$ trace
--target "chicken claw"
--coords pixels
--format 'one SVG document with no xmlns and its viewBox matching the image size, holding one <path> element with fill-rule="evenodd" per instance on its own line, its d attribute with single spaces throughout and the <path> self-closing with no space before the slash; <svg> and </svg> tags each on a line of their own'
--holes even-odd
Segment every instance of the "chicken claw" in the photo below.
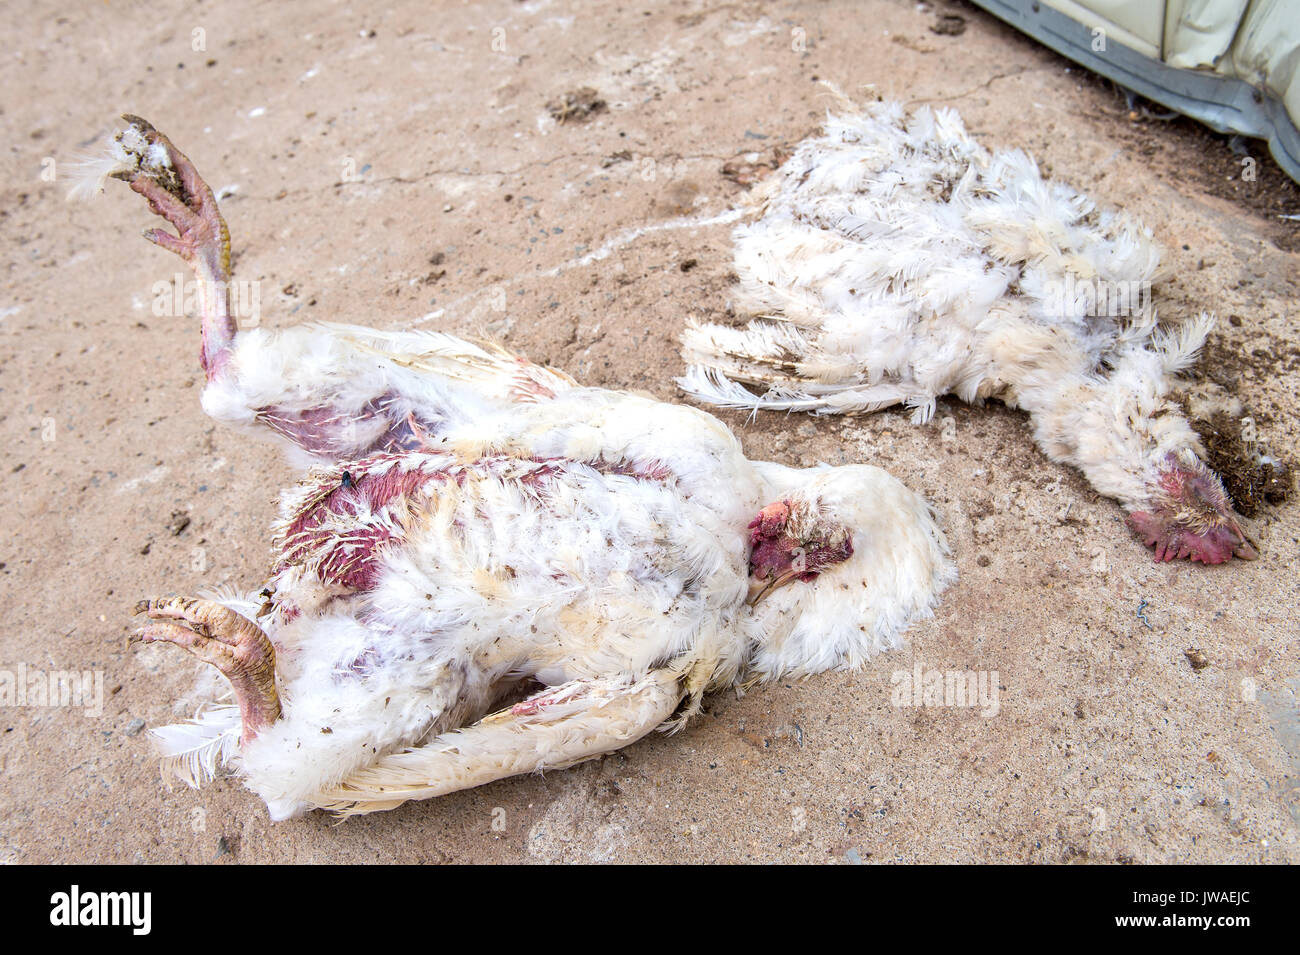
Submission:
<svg viewBox="0 0 1300 955">
<path fill-rule="evenodd" d="M 145 614 L 156 622 L 137 629 L 128 637 L 131 642 L 171 642 L 186 649 L 199 659 L 216 667 L 232 684 L 243 722 L 242 738 L 246 742 L 256 737 L 257 733 L 280 717 L 280 704 L 275 685 L 275 654 L 273 645 L 264 632 L 250 620 L 213 601 L 195 598 L 172 597 L 139 601 L 134 610 L 135 615 Z"/>
<path fill-rule="evenodd" d="M 214 195 L 189 159 L 174 146 L 167 137 L 142 118 L 125 113 L 128 128 L 118 135 L 117 143 L 127 159 L 110 175 L 128 183 L 131 189 L 147 199 L 150 210 L 177 228 L 176 236 L 162 229 L 145 230 L 144 238 L 177 255 L 195 271 L 203 316 L 201 361 L 210 378 L 216 376 L 238 329 L 229 305 L 229 284 L 231 276 L 230 234 Z"/>
<path fill-rule="evenodd" d="M 147 231 L 145 237 L 176 254 L 192 265 L 201 258 L 211 263 L 215 272 L 228 276 L 230 271 L 230 241 L 229 232 L 211 189 L 201 177 L 190 160 L 173 145 L 167 137 L 142 118 L 125 113 L 123 118 L 136 130 L 145 148 L 135 169 L 115 172 L 114 177 L 127 182 L 133 190 L 148 200 L 151 211 L 168 221 L 179 231 L 177 237 L 158 229 Z"/>
</svg>

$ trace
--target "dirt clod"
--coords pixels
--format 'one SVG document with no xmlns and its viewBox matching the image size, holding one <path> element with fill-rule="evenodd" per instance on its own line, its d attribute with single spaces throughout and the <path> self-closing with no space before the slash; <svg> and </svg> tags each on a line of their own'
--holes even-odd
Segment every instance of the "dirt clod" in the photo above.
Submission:
<svg viewBox="0 0 1300 955">
<path fill-rule="evenodd" d="M 964 17 L 958 14 L 941 14 L 929 28 L 932 33 L 944 36 L 961 36 L 966 30 L 966 21 Z"/>
<path fill-rule="evenodd" d="M 607 102 L 601 98 L 596 90 L 590 87 L 583 87 L 566 93 L 557 99 L 547 104 L 547 110 L 556 121 L 562 124 L 574 122 L 586 122 L 599 113 L 608 109 Z"/>
<path fill-rule="evenodd" d="M 778 145 L 772 148 L 768 156 L 752 160 L 748 158 L 738 158 L 726 161 L 720 171 L 724 178 L 747 189 L 764 179 L 782 166 L 792 153 L 787 147 Z"/>
<path fill-rule="evenodd" d="M 1259 447 L 1243 439 L 1241 422 L 1225 413 L 1219 412 L 1193 421 L 1192 426 L 1199 433 L 1206 448 L 1208 466 L 1219 474 L 1239 513 L 1246 517 L 1253 517 L 1263 505 L 1283 503 L 1291 492 L 1293 467 L 1289 461 L 1261 453 Z"/>
</svg>

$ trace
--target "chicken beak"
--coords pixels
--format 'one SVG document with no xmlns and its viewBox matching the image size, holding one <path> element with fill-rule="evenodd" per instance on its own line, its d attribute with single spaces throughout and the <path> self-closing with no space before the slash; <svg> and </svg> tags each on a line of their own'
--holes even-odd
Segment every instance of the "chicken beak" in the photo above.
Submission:
<svg viewBox="0 0 1300 955">
<path fill-rule="evenodd" d="M 754 606 L 769 595 L 799 577 L 799 571 L 791 570 L 782 574 L 763 579 L 751 579 L 749 587 L 748 597 L 746 602 L 748 606 Z"/>
<path fill-rule="evenodd" d="M 1252 561 L 1258 559 L 1260 555 L 1258 549 L 1246 535 L 1238 522 L 1234 519 L 1230 519 L 1228 526 L 1239 539 L 1233 551 L 1234 555 L 1239 559 Z"/>
</svg>

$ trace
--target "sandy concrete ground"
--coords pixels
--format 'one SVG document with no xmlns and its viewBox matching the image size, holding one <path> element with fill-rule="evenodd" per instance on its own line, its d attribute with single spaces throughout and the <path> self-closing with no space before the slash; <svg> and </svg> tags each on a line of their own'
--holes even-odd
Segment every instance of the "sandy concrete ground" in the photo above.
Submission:
<svg viewBox="0 0 1300 955">
<path fill-rule="evenodd" d="M 0 860 L 19 862 L 918 861 L 1298 861 L 1297 508 L 1267 508 L 1253 525 L 1265 558 L 1218 568 L 1158 566 L 1122 525 L 1120 509 L 1036 451 L 1020 413 L 944 404 L 937 427 L 916 428 L 899 412 L 846 421 L 728 415 L 751 455 L 793 463 L 868 461 L 890 468 L 940 507 L 962 572 L 934 620 L 911 631 L 909 647 L 862 671 L 717 697 L 690 727 L 570 771 L 514 780 L 340 824 L 321 814 L 272 827 L 260 802 L 229 779 L 197 792 L 163 786 L 143 727 L 169 722 L 196 681 L 196 664 L 172 647 L 126 649 L 130 605 L 144 595 L 261 584 L 276 490 L 293 476 L 276 451 L 214 427 L 199 411 L 196 321 L 153 313 L 154 282 L 171 280 L 177 262 L 137 237 L 151 220 L 139 199 L 117 186 L 92 207 L 64 204 L 65 164 L 128 110 L 148 117 L 187 151 L 224 198 L 240 278 L 258 283 L 262 322 L 273 325 L 313 318 L 489 335 L 594 384 L 639 388 L 673 400 L 677 334 L 688 316 L 720 317 L 729 306 L 729 226 L 685 227 L 734 207 L 744 190 L 721 173 L 727 161 L 763 160 L 814 130 L 827 104 L 817 78 L 906 100 L 952 103 L 986 144 L 1024 146 L 1057 176 L 1143 217 L 1168 246 L 1177 277 L 1164 289 L 1166 310 L 1213 309 L 1223 318 L 1201 373 L 1220 379 L 1250 405 L 1265 443 L 1285 452 L 1297 439 L 1296 254 L 1285 226 L 1254 209 L 1255 184 L 1215 186 L 1238 161 L 1220 138 L 1131 116 L 1115 91 L 974 9 L 899 2 L 575 3 L 395 4 L 371 14 L 340 4 L 115 2 L 4 7 L 0 408 L 7 504 L 0 513 L 0 668 L 102 672 L 103 710 L 31 706 L 0 708 Z M 891 675 L 915 668 L 997 671 L 999 711 L 891 705 Z M 609 104 L 588 121 L 554 122 L 545 104 L 586 85 Z M 966 18 L 958 36 L 931 31 L 940 13 Z"/>
</svg>

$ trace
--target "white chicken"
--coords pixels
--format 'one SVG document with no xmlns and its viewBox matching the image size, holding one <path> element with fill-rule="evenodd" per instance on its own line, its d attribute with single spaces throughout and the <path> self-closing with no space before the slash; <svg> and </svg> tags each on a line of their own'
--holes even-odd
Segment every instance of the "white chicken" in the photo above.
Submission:
<svg viewBox="0 0 1300 955">
<path fill-rule="evenodd" d="M 808 411 L 817 414 L 871 412 L 900 402 L 914 408 L 916 422 L 930 419 L 938 397 L 951 393 L 970 403 L 993 397 L 1029 412 L 1037 442 L 1050 459 L 1078 467 L 1100 493 L 1117 499 L 1159 560 L 1183 558 L 1210 563 L 1256 557 L 1217 475 L 1204 466 L 1202 445 L 1169 393 L 1175 374 L 1191 365 L 1212 324 L 1204 314 L 1170 330 L 1159 326 L 1150 299 L 1150 283 L 1159 277 L 1160 251 L 1149 230 L 1122 214 L 1097 210 L 1087 196 L 1043 178 L 1032 158 L 1017 149 L 991 154 L 971 138 L 954 110 L 922 107 L 908 115 L 898 103 L 881 102 L 857 112 L 845 100 L 845 112 L 830 117 L 821 135 L 805 140 L 760 193 L 761 215 L 734 231 L 741 309 L 754 318 L 742 328 L 692 322 L 682 335 L 687 371 L 678 383 L 689 395 L 722 407 Z"/>
<path fill-rule="evenodd" d="M 144 120 L 129 116 L 99 174 L 125 180 L 180 234 L 155 229 L 146 236 L 191 263 L 202 289 L 203 408 L 217 420 L 273 434 L 312 470 L 282 497 L 272 572 L 258 598 L 143 600 L 136 610 L 150 618 L 133 639 L 176 643 L 219 669 L 233 686 L 234 706 L 205 706 L 193 722 L 155 730 L 169 766 L 195 786 L 228 761 L 280 820 L 316 807 L 351 814 L 379 810 L 520 773 L 567 766 L 626 745 L 659 726 L 682 725 L 707 689 L 856 665 L 897 643 L 908 623 L 928 614 L 954 573 L 942 533 L 928 504 L 884 472 L 867 466 L 797 470 L 745 459 L 734 436 L 710 414 L 630 394 L 579 387 L 562 374 L 443 334 L 389 333 L 336 325 L 238 331 L 228 308 L 229 235 L 212 194 L 186 157 Z"/>
</svg>

